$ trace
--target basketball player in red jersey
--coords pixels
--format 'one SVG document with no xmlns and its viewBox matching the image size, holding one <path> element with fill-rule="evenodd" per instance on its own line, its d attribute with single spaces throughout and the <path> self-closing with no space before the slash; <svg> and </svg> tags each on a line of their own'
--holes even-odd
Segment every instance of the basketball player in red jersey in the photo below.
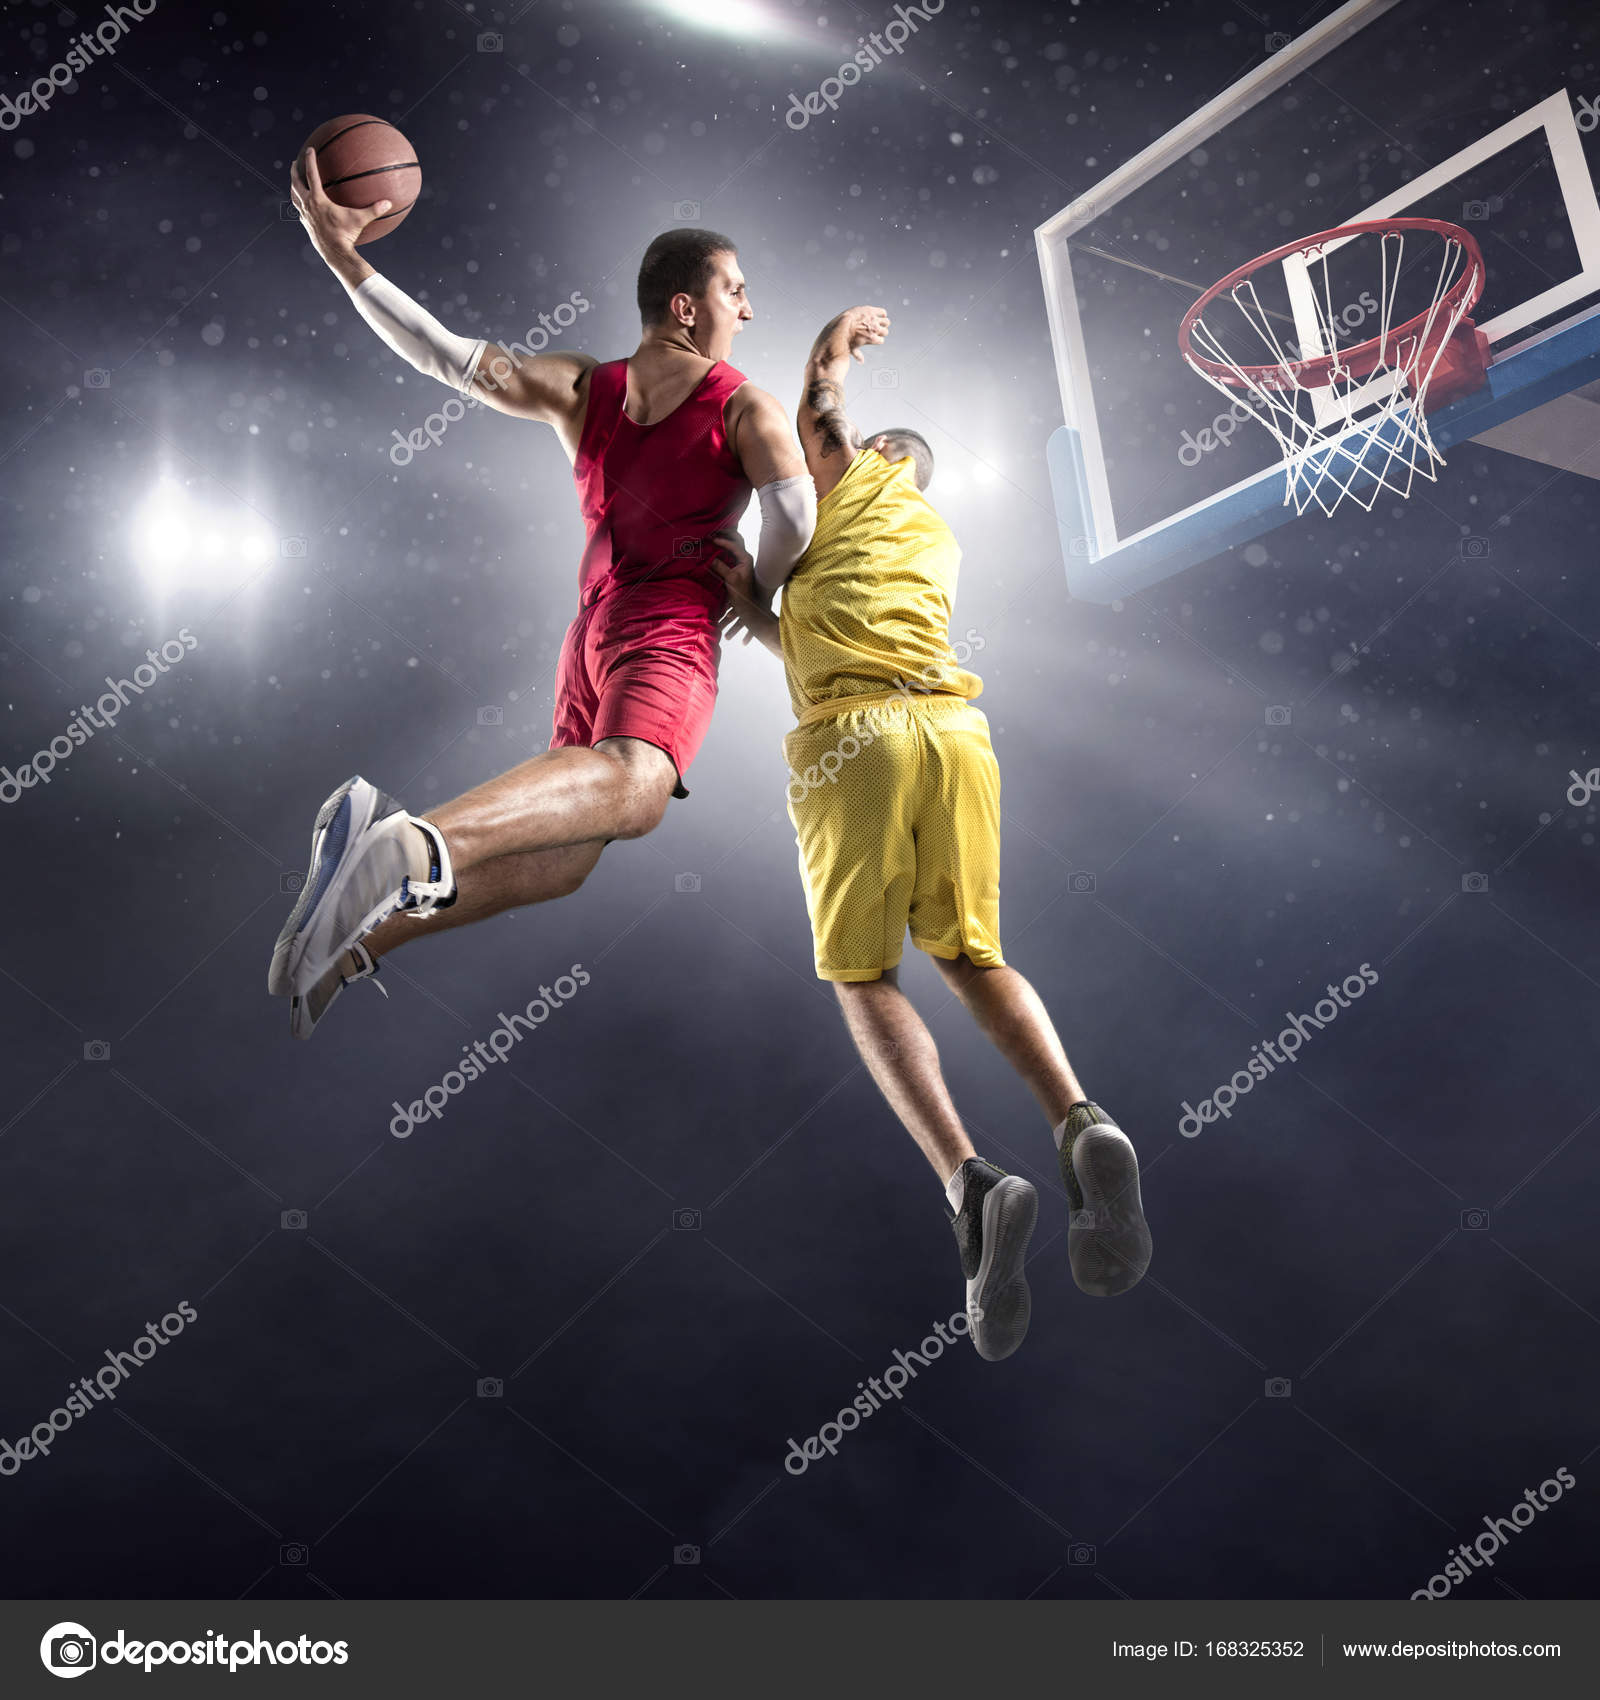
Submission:
<svg viewBox="0 0 1600 1700">
<path fill-rule="evenodd" d="M 306 1038 L 344 985 L 375 973 L 381 955 L 423 930 L 457 926 L 578 890 L 610 840 L 641 837 L 658 825 L 705 735 L 715 699 L 724 584 L 711 567 L 714 534 L 734 526 L 755 489 L 763 511 L 756 572 L 768 589 L 781 585 L 809 542 L 815 519 L 815 490 L 783 406 L 727 363 L 733 338 L 753 316 L 732 241 L 711 231 L 680 228 L 657 237 L 644 254 L 637 285 L 643 336 L 632 357 L 602 363 L 582 353 L 522 353 L 454 335 L 362 259 L 355 240 L 391 203 L 346 210 L 323 193 L 314 152 L 297 159 L 290 190 L 314 245 L 375 332 L 418 370 L 504 413 L 552 425 L 571 462 L 588 537 L 579 572 L 580 605 L 560 653 L 551 748 L 420 818 L 358 776 L 338 788 L 317 813 L 305 885 L 273 952 L 268 991 L 291 997 L 291 1029 Z"/>
</svg>

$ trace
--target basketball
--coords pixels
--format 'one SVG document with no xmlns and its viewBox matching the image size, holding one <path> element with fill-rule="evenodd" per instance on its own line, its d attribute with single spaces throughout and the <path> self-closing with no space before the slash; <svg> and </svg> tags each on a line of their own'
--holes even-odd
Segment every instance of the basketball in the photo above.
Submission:
<svg viewBox="0 0 1600 1700">
<path fill-rule="evenodd" d="M 335 118 L 317 127 L 306 140 L 315 153 L 323 189 L 330 199 L 344 207 L 365 207 L 385 198 L 393 203 L 391 211 L 366 226 L 356 243 L 362 246 L 393 230 L 406 217 L 420 190 L 421 172 L 414 148 L 396 127 L 372 115 L 353 114 Z"/>
</svg>

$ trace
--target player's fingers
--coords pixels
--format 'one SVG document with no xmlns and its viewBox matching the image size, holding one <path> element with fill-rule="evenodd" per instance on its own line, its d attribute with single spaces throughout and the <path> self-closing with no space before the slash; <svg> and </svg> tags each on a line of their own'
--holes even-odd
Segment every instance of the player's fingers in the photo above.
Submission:
<svg viewBox="0 0 1600 1700">
<path fill-rule="evenodd" d="M 380 217 L 390 209 L 393 203 L 385 199 L 374 203 L 363 210 L 370 219 L 374 219 Z"/>
<path fill-rule="evenodd" d="M 314 150 L 308 147 L 302 152 L 302 170 L 314 197 L 321 197 L 324 192 L 322 186 L 317 158 Z"/>
</svg>

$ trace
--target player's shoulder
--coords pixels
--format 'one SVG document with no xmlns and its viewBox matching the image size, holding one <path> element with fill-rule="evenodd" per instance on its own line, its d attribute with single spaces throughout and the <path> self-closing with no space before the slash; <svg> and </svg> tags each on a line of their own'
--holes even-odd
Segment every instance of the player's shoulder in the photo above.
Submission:
<svg viewBox="0 0 1600 1700">
<path fill-rule="evenodd" d="M 725 424 L 731 434 L 742 436 L 752 433 L 759 439 L 774 442 L 792 440 L 792 429 L 787 411 L 774 395 L 745 378 L 728 396 L 724 405 L 723 416 Z"/>
</svg>

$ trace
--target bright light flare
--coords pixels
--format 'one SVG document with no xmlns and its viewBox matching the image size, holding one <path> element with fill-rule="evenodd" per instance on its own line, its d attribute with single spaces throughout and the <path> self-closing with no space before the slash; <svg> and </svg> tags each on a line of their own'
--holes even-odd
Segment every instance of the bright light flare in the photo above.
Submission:
<svg viewBox="0 0 1600 1700">
<path fill-rule="evenodd" d="M 230 564 L 260 566 L 276 553 L 276 541 L 257 516 L 247 510 L 226 510 L 199 505 L 175 480 L 162 479 L 140 507 L 132 523 L 131 552 L 146 580 L 159 595 L 192 585 L 217 584 L 226 578 Z"/>
<path fill-rule="evenodd" d="M 781 40 L 796 34 L 791 25 L 752 0 L 689 0 L 649 0 L 653 9 L 666 14 L 674 20 L 706 31 L 753 40 Z"/>
</svg>

